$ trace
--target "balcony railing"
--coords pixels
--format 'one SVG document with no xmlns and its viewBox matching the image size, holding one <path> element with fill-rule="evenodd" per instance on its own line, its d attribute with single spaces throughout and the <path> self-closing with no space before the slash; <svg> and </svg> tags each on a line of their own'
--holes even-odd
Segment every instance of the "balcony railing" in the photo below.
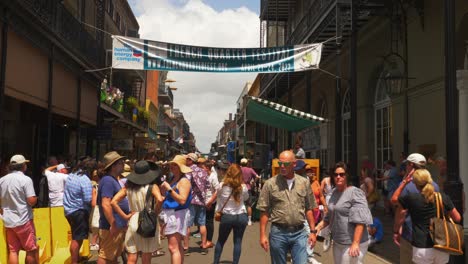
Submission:
<svg viewBox="0 0 468 264">
<path fill-rule="evenodd" d="M 167 133 L 167 134 L 172 136 L 172 130 L 169 126 L 163 125 L 159 125 L 161 126 L 157 126 L 157 133 Z"/>
<path fill-rule="evenodd" d="M 158 91 L 158 98 L 160 103 L 163 104 L 173 105 L 173 94 L 171 89 L 166 85 L 160 85 Z"/>
<path fill-rule="evenodd" d="M 88 62 L 93 64 L 97 67 L 103 67 L 104 50 L 100 46 L 96 38 L 89 33 L 90 28 L 79 22 L 65 7 L 60 1 L 52 0 L 13 0 L 23 7 L 24 9 L 28 11 L 28 14 L 18 14 L 21 15 L 32 16 L 42 23 L 41 27 L 52 32 L 59 40 L 60 44 L 74 52 L 79 57 L 83 58 Z"/>
<path fill-rule="evenodd" d="M 287 38 L 287 44 L 292 45 L 300 44 L 304 42 L 306 38 L 308 33 L 310 33 L 313 28 L 314 27 L 318 26 L 319 21 L 323 18 L 328 15 L 326 11 L 333 5 L 337 4 L 337 0 L 312 0 L 313 2 L 311 3 L 309 8 L 301 20 L 295 28 Z"/>
</svg>

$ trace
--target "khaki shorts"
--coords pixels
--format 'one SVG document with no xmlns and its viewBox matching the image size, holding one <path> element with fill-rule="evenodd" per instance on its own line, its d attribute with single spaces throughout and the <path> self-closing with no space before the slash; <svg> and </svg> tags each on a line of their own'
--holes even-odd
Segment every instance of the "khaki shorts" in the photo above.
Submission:
<svg viewBox="0 0 468 264">
<path fill-rule="evenodd" d="M 125 229 L 119 230 L 119 232 L 114 235 L 111 235 L 109 230 L 99 229 L 99 252 L 98 256 L 103 259 L 110 261 L 115 261 L 121 254 L 123 250 L 124 246 L 123 242 L 124 242 L 126 231 Z"/>
</svg>

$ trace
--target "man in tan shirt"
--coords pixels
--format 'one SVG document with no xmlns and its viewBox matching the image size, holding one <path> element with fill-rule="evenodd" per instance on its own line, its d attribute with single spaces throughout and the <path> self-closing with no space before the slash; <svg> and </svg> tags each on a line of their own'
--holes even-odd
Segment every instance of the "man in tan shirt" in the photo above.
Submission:
<svg viewBox="0 0 468 264">
<path fill-rule="evenodd" d="M 306 250 L 307 246 L 314 247 L 316 240 L 316 235 L 315 226 L 312 209 L 317 207 L 316 203 L 307 179 L 294 173 L 294 168 L 296 164 L 295 154 L 291 151 L 283 151 L 279 157 L 280 174 L 268 180 L 264 185 L 260 194 L 257 209 L 261 211 L 260 222 L 260 243 L 263 249 L 267 251 L 271 248 L 270 253 L 272 264 L 285 264 L 288 251 L 290 247 L 293 263 L 307 263 L 308 259 Z M 269 218 L 271 221 L 271 226 L 269 240 L 266 235 L 266 228 Z M 309 235 L 303 225 L 307 219 L 311 231 Z"/>
</svg>

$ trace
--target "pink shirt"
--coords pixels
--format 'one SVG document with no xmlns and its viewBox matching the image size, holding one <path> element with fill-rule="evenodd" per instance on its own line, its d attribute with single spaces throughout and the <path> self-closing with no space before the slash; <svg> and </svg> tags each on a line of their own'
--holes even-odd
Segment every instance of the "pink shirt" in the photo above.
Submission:
<svg viewBox="0 0 468 264">
<path fill-rule="evenodd" d="M 256 173 L 252 168 L 248 167 L 241 167 L 241 168 L 243 175 L 243 181 L 245 185 L 246 185 L 248 190 L 252 189 L 251 188 L 250 182 L 255 179 L 257 174 Z"/>
</svg>

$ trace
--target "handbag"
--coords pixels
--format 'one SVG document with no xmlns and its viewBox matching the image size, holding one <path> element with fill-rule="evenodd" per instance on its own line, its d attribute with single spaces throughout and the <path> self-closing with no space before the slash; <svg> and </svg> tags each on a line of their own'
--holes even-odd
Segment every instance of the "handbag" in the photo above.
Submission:
<svg viewBox="0 0 468 264">
<path fill-rule="evenodd" d="M 223 210 L 229 200 L 232 195 L 232 190 L 231 193 L 228 198 L 227 198 L 225 202 L 220 210 L 216 212 L 214 217 L 215 221 L 221 221 L 221 218 L 223 214 Z"/>
<path fill-rule="evenodd" d="M 151 184 L 148 188 L 145 201 L 145 206 L 142 211 L 139 212 L 138 223 L 137 233 L 143 237 L 148 238 L 155 237 L 156 232 L 157 220 L 157 215 L 154 209 L 154 205 L 155 201 L 154 197 L 152 195 L 152 189 L 153 185 Z"/>
<path fill-rule="evenodd" d="M 442 197 L 440 193 L 435 193 L 436 206 L 437 214 L 435 218 L 431 218 L 430 227 L 430 234 L 434 244 L 433 248 L 453 255 L 463 255 L 463 247 L 464 239 L 463 228 L 461 225 L 454 223 L 453 219 L 449 216 L 446 217 L 444 213 L 444 208 L 442 200 Z"/>
</svg>

